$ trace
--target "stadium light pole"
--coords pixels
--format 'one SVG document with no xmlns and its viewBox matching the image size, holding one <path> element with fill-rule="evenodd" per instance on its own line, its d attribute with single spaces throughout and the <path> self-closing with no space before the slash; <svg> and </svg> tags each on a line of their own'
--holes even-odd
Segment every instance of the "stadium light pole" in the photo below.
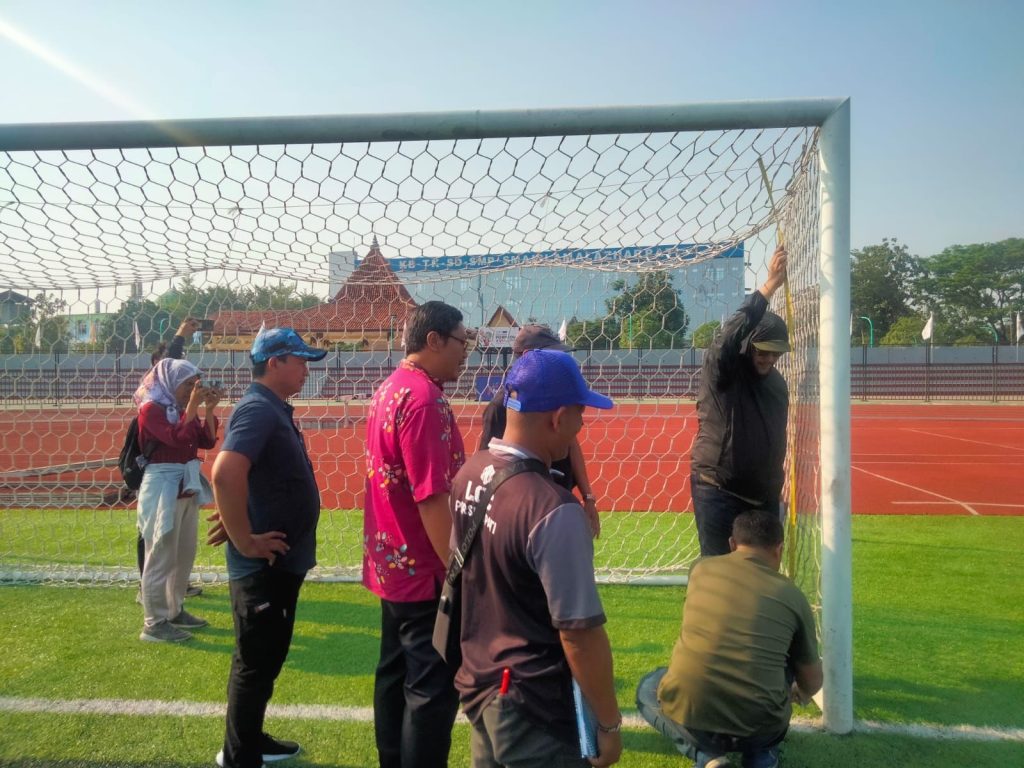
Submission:
<svg viewBox="0 0 1024 768">
<path fill-rule="evenodd" d="M 999 338 L 998 333 L 993 322 L 990 326 L 990 330 L 993 334 L 992 355 L 992 372 L 991 376 L 992 398 L 992 402 L 998 402 L 998 371 L 997 369 L 999 357 Z"/>
<path fill-rule="evenodd" d="M 861 315 L 859 319 L 866 321 L 868 323 L 869 331 L 869 347 L 874 347 L 874 339 L 873 322 L 869 317 Z"/>
</svg>

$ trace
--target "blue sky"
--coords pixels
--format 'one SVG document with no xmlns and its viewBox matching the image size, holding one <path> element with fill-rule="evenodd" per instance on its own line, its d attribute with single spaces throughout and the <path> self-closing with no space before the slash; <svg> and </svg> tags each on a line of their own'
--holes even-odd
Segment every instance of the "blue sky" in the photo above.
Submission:
<svg viewBox="0 0 1024 768">
<path fill-rule="evenodd" d="M 850 2 L 745 1 L 609 2 L 556 1 L 478 2 L 195 2 L 158 3 L 6 1 L 0 5 L 0 72 L 5 73 L 0 123 L 309 114 L 638 104 L 795 97 L 851 97 L 853 113 L 852 244 L 856 249 L 895 236 L 919 255 L 932 255 L 946 246 L 1024 235 L 1024 45 L 1024 2 L 1010 0 Z M 13 41 L 20 31 L 108 89 L 100 93 Z"/>
</svg>

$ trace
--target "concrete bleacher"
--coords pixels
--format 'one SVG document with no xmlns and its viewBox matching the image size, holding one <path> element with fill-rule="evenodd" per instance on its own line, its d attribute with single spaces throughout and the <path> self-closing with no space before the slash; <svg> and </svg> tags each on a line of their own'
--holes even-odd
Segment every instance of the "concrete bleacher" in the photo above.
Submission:
<svg viewBox="0 0 1024 768">
<path fill-rule="evenodd" d="M 854 347 L 851 351 L 850 394 L 855 399 L 975 399 L 995 401 L 1024 399 L 1024 362 L 1017 359 L 1019 351 L 1011 347 L 933 347 L 928 365 L 924 347 Z M 14 403 L 32 401 L 55 404 L 88 400 L 128 403 L 148 365 L 148 355 L 83 354 L 65 355 L 17 354 L 0 356 L 0 402 Z M 589 382 L 614 397 L 639 398 L 693 398 L 699 385 L 702 350 L 615 350 L 575 353 Z M 310 366 L 308 379 L 298 399 L 331 401 L 369 398 L 398 362 L 399 352 L 332 352 L 322 361 Z M 222 382 L 229 401 L 240 398 L 251 381 L 248 356 L 243 353 L 205 352 L 189 355 L 203 371 L 205 380 Z M 473 352 L 457 385 L 446 390 L 460 400 L 487 397 L 504 374 L 497 355 Z M 790 382 L 793 391 L 813 398 L 816 377 Z"/>
<path fill-rule="evenodd" d="M 1024 362 L 862 362 L 855 359 L 851 368 L 851 398 L 856 399 L 953 399 L 999 401 L 1024 400 Z M 33 401 L 56 404 L 80 401 L 128 403 L 146 369 L 121 367 L 15 366 L 9 360 L 0 373 L 0 402 Z M 635 355 L 630 359 L 604 360 L 600 364 L 581 359 L 585 377 L 599 390 L 620 398 L 695 398 L 700 384 L 700 365 L 682 357 L 677 363 L 637 364 Z M 305 387 L 296 399 L 332 401 L 367 399 L 394 368 L 384 360 L 361 365 L 312 365 Z M 457 399 L 486 399 L 503 374 L 501 367 L 468 365 L 456 385 L 448 388 L 449 395 Z M 203 367 L 205 381 L 220 381 L 230 402 L 240 398 L 252 379 L 248 366 L 232 367 L 226 359 L 219 365 Z M 805 375 L 803 382 L 791 382 L 791 389 L 812 396 L 816 383 Z"/>
</svg>

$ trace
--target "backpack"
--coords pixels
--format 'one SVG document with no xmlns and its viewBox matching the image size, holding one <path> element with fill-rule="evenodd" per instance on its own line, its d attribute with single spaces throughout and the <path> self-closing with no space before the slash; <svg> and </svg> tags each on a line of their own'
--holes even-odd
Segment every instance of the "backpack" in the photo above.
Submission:
<svg viewBox="0 0 1024 768">
<path fill-rule="evenodd" d="M 125 436 L 124 443 L 119 455 L 118 466 L 124 482 L 128 489 L 136 491 L 140 488 L 145 468 L 153 451 L 157 445 L 157 441 L 150 441 L 144 452 L 139 445 L 139 437 L 138 416 L 136 415 L 130 422 Z"/>
</svg>

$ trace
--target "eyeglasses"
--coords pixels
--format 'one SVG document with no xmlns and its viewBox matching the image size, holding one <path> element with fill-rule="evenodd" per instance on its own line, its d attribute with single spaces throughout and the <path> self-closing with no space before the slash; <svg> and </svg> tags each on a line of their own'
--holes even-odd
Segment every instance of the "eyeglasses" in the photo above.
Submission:
<svg viewBox="0 0 1024 768">
<path fill-rule="evenodd" d="M 447 334 L 447 338 L 455 340 L 459 342 L 463 345 L 463 349 L 467 350 L 473 340 L 468 337 L 461 337 L 451 334 Z"/>
</svg>

